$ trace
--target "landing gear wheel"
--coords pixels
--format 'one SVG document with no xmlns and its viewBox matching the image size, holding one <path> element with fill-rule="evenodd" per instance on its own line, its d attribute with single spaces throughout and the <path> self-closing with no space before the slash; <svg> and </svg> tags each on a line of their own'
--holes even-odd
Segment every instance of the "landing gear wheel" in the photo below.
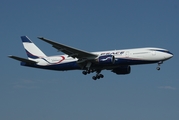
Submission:
<svg viewBox="0 0 179 120">
<path fill-rule="evenodd" d="M 89 70 L 87 72 L 89 75 L 91 71 Z"/>
<path fill-rule="evenodd" d="M 92 77 L 93 80 L 96 80 L 104 77 L 105 76 L 101 74 L 97 74 L 97 75 Z"/>
<path fill-rule="evenodd" d="M 95 80 L 98 78 L 95 76 L 93 76 L 92 79 Z"/>
<path fill-rule="evenodd" d="M 104 75 L 100 74 L 101 70 L 96 70 L 96 75 L 91 78 L 94 80 L 96 80 L 104 77 Z M 94 72 L 93 68 L 91 71 L 92 72 Z"/>
<path fill-rule="evenodd" d="M 97 76 L 97 79 L 100 79 L 100 76 Z"/>
<path fill-rule="evenodd" d="M 85 75 L 87 75 L 87 72 L 85 71 L 81 72 Z"/>
<path fill-rule="evenodd" d="M 101 74 L 99 75 L 101 79 L 102 78 L 105 76 Z"/>
<path fill-rule="evenodd" d="M 155 68 L 158 70 L 160 70 L 160 67 Z"/>
</svg>

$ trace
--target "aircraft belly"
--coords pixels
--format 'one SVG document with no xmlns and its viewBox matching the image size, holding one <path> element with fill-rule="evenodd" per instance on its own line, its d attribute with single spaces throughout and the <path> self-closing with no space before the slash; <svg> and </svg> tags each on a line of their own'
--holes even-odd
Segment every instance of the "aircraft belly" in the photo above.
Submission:
<svg viewBox="0 0 179 120">
<path fill-rule="evenodd" d="M 26 63 L 20 64 L 24 66 L 25 66 L 38 68 L 52 70 L 62 71 L 71 70 L 76 70 L 80 69 L 79 65 L 75 62 L 71 62 L 69 63 L 55 64 L 43 66 L 32 64 L 34 65 L 30 64 L 24 64 Z"/>
</svg>

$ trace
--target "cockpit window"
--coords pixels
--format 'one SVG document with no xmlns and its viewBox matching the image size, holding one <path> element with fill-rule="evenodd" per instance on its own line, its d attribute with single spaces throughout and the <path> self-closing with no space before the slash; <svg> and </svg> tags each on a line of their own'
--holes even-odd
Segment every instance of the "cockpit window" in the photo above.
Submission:
<svg viewBox="0 0 179 120">
<path fill-rule="evenodd" d="M 171 51 L 165 50 L 153 49 L 153 51 L 157 51 L 166 53 L 174 55 L 170 52 Z"/>
</svg>

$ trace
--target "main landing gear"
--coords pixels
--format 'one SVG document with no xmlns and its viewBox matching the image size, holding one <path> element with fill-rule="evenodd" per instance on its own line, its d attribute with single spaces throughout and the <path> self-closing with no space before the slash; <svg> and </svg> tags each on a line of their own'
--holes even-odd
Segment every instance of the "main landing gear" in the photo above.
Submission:
<svg viewBox="0 0 179 120">
<path fill-rule="evenodd" d="M 88 62 L 84 68 L 85 69 L 82 73 L 85 75 L 95 72 L 96 72 L 96 75 L 91 78 L 94 80 L 96 80 L 104 77 L 104 75 L 100 74 L 101 70 L 99 69 L 90 69 L 90 68 L 92 64 L 91 62 Z"/>
<path fill-rule="evenodd" d="M 97 73 L 96 76 L 93 76 L 92 79 L 95 80 L 105 77 L 103 76 L 105 75 Z"/>
<path fill-rule="evenodd" d="M 82 72 L 85 76 L 86 75 L 94 72 L 94 70 L 86 70 Z"/>
<path fill-rule="evenodd" d="M 96 75 L 91 78 L 94 80 L 96 80 L 104 77 L 104 75 L 99 73 L 102 71 L 100 70 L 95 71 L 97 70 L 86 70 L 82 72 L 85 76 L 86 75 L 92 73 L 96 71 Z"/>
<path fill-rule="evenodd" d="M 160 70 L 160 66 L 163 62 L 164 61 L 159 61 L 158 64 L 157 68 L 155 69 Z"/>
</svg>

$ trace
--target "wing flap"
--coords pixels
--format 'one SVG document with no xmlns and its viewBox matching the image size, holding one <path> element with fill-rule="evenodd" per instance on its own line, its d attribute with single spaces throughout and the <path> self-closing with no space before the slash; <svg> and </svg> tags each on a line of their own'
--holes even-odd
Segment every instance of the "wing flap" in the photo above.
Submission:
<svg viewBox="0 0 179 120">
<path fill-rule="evenodd" d="M 37 63 L 37 62 L 27 59 L 15 56 L 10 55 L 7 57 L 9 57 L 16 60 L 27 63 L 33 64 Z"/>
<path fill-rule="evenodd" d="M 72 47 L 59 43 L 52 41 L 42 37 L 37 37 L 40 39 L 50 44 L 55 48 L 60 51 L 70 56 L 71 57 L 81 59 L 83 59 L 96 58 L 98 55 L 90 53 L 91 52 L 88 52 L 78 49 Z"/>
</svg>

